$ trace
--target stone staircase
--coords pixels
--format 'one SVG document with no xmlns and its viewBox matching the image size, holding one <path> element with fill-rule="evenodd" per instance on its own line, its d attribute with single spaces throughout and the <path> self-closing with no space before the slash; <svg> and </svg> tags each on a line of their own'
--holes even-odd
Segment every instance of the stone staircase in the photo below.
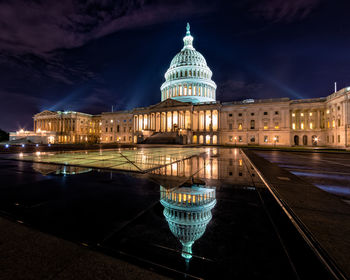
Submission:
<svg viewBox="0 0 350 280">
<path fill-rule="evenodd" d="M 145 139 L 142 143 L 143 144 L 180 144 L 180 136 L 178 136 L 176 132 L 157 132 L 159 133 L 155 133 L 149 137 Z"/>
</svg>

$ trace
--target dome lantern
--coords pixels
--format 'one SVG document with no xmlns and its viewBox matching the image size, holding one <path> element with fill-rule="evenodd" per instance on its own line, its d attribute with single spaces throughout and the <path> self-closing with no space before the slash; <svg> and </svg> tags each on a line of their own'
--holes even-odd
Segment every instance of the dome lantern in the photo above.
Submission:
<svg viewBox="0 0 350 280">
<path fill-rule="evenodd" d="M 183 39 L 184 42 L 184 46 L 182 50 L 189 49 L 194 50 L 193 44 L 192 46 L 193 40 L 194 38 L 191 36 L 190 31 L 190 25 L 191 24 L 187 23 L 186 30 L 186 35 Z"/>
</svg>

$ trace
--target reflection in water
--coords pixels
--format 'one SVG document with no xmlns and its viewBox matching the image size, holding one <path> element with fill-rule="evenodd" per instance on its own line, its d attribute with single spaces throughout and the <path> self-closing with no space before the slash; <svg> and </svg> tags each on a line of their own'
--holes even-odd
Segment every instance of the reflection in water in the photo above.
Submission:
<svg viewBox="0 0 350 280">
<path fill-rule="evenodd" d="M 171 189 L 167 189 L 160 185 L 160 201 L 164 208 L 163 213 L 169 225 L 170 230 L 174 235 L 182 244 L 182 257 L 186 259 L 187 264 L 192 257 L 192 244 L 204 234 L 207 225 L 210 221 L 212 217 L 211 211 L 214 207 L 216 203 L 216 193 L 215 188 L 205 187 L 201 185 L 194 185 L 191 187 L 182 187 Z"/>
<path fill-rule="evenodd" d="M 93 169 L 87 168 L 74 166 L 58 165 L 53 164 L 49 164 L 33 163 L 33 169 L 38 172 L 44 175 L 52 174 L 53 173 L 57 175 L 74 175 L 89 172 Z"/>
<path fill-rule="evenodd" d="M 200 184 L 204 184 L 213 185 L 220 188 L 221 185 L 225 184 L 230 184 L 246 186 L 252 184 L 252 177 L 255 177 L 254 171 L 245 163 L 244 159 L 238 149 L 214 149 L 208 150 L 210 153 L 209 157 L 206 153 L 199 156 L 194 156 L 189 159 L 173 163 L 151 171 L 148 175 L 155 180 L 161 185 L 172 186 L 174 187 L 190 179 Z"/>
</svg>

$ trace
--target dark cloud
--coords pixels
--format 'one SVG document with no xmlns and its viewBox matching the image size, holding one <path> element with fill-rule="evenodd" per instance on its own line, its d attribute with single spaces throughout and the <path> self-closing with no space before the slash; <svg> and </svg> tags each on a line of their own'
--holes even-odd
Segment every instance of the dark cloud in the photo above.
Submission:
<svg viewBox="0 0 350 280">
<path fill-rule="evenodd" d="M 79 47 L 90 41 L 123 29 L 133 28 L 141 25 L 144 26 L 185 17 L 195 14 L 205 13 L 211 10 L 211 5 L 196 6 L 193 1 L 158 1 L 130 0 L 120 1 L 106 0 L 102 1 L 98 0 L 82 1 L 75 0 L 43 1 L 11 0 L 13 1 L 0 1 L 0 50 L 18 53 L 33 53 L 39 55 L 46 55 L 55 50 Z"/>
<path fill-rule="evenodd" d="M 307 17 L 312 11 L 320 5 L 321 0 L 263 0 L 253 5 L 252 11 L 256 17 L 263 18 L 275 22 L 290 22 L 303 19 Z"/>
</svg>

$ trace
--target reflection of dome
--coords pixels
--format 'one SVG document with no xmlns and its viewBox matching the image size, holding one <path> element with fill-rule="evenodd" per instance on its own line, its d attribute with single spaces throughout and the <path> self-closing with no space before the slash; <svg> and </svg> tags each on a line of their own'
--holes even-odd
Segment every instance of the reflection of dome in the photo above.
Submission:
<svg viewBox="0 0 350 280">
<path fill-rule="evenodd" d="M 169 68 L 165 74 L 165 78 L 166 80 L 161 87 L 161 99 L 162 101 L 170 98 L 185 102 L 190 102 L 194 103 L 203 102 L 212 102 L 216 100 L 216 84 L 211 79 L 212 73 L 207 64 L 205 59 L 202 54 L 195 50 L 192 44 L 193 38 L 190 33 L 190 27 L 188 23 L 186 35 L 183 39 L 184 43 L 184 47 L 172 60 Z"/>
<path fill-rule="evenodd" d="M 182 250 L 182 256 L 188 261 L 192 256 L 192 244 L 204 234 L 207 225 L 212 217 L 211 211 L 214 207 L 216 203 L 216 197 L 215 188 L 207 188 L 198 186 L 186 187 L 182 187 L 171 190 L 168 190 L 161 186 L 160 188 L 161 196 L 160 202 L 164 207 L 164 211 L 163 213 L 169 225 L 170 230 L 181 243 L 183 247 Z"/>
</svg>

